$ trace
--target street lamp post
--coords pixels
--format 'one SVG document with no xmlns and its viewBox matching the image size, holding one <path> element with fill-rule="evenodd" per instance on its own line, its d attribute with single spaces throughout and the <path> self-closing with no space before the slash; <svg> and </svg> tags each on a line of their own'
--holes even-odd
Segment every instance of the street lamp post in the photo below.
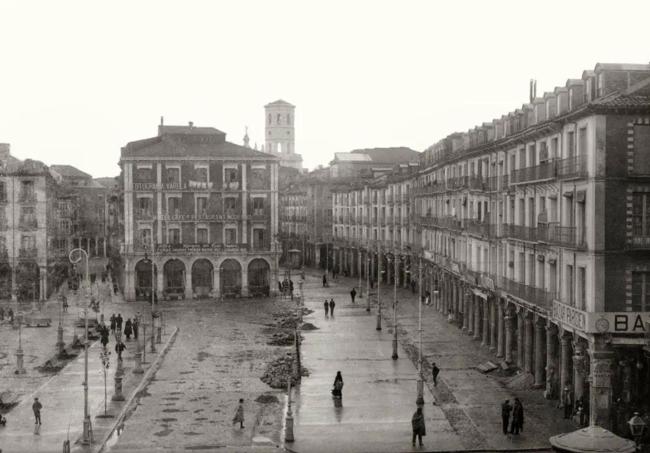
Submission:
<svg viewBox="0 0 650 453">
<path fill-rule="evenodd" d="M 641 452 L 641 440 L 646 424 L 644 420 L 640 417 L 638 412 L 634 412 L 633 417 L 627 422 L 629 426 L 630 432 L 634 439 L 636 444 L 636 449 Z"/>
<path fill-rule="evenodd" d="M 363 294 L 362 279 L 361 281 L 362 275 L 361 271 L 362 261 L 362 257 L 361 248 L 359 245 L 358 252 L 358 265 L 357 267 L 358 275 L 359 299 L 363 298 Z"/>
<path fill-rule="evenodd" d="M 87 445 L 92 442 L 92 429 L 88 404 L 88 320 L 87 307 L 84 307 L 84 326 L 85 330 L 84 335 L 84 380 L 83 384 L 84 390 L 84 414 L 83 427 L 82 444 Z M 74 259 L 74 253 L 79 252 L 85 259 L 85 281 L 88 288 L 90 288 L 88 261 L 88 254 L 83 248 L 75 248 L 69 252 L 69 259 L 72 264 L 75 264 L 81 261 L 82 257 L 80 256 L 76 259 Z"/>
<path fill-rule="evenodd" d="M 16 318 L 18 322 L 19 328 L 19 334 L 18 338 L 19 340 L 18 347 L 16 351 L 16 361 L 17 359 L 15 374 L 25 374 L 26 372 L 24 365 L 24 353 L 22 349 L 22 315 L 16 314 Z"/>
<path fill-rule="evenodd" d="M 394 250 L 393 256 L 394 266 L 394 289 L 393 312 L 393 339 L 392 344 L 393 348 L 392 357 L 393 361 L 398 359 L 398 337 L 397 314 L 397 286 L 398 261 L 398 257 Z"/>
<path fill-rule="evenodd" d="M 422 287 L 421 283 L 422 279 L 422 259 L 420 253 L 418 265 L 418 306 L 419 310 L 418 323 L 419 345 L 418 356 L 418 372 L 416 405 L 424 405 L 423 392 L 424 385 L 423 378 L 423 371 L 422 367 L 423 363 L 422 358 Z"/>
<path fill-rule="evenodd" d="M 365 268 L 366 274 L 366 287 L 367 301 L 366 312 L 370 312 L 370 262 L 371 264 L 370 255 L 370 247 L 367 248 L 366 257 L 366 264 Z"/>
<path fill-rule="evenodd" d="M 380 331 L 382 330 L 381 321 L 381 303 L 380 296 L 381 274 L 381 247 L 378 242 L 377 247 L 377 271 L 378 275 L 377 284 L 377 317 L 376 330 Z"/>
<path fill-rule="evenodd" d="M 293 416 L 291 408 L 291 378 L 289 375 L 287 385 L 288 403 L 287 407 L 285 427 L 285 442 L 294 442 L 294 431 L 293 433 L 294 421 Z"/>
<path fill-rule="evenodd" d="M 64 295 L 60 293 L 59 300 L 59 321 L 57 329 L 57 341 L 56 345 L 57 351 L 58 356 L 62 356 L 64 350 L 65 344 L 63 340 L 63 308 Z"/>
</svg>

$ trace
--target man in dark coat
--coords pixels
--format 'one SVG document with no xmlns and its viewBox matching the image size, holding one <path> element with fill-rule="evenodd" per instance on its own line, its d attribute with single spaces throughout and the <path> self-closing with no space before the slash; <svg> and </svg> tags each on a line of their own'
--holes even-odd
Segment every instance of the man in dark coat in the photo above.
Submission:
<svg viewBox="0 0 650 453">
<path fill-rule="evenodd" d="M 322 286 L 325 287 L 327 286 L 327 278 L 326 274 L 323 274 L 322 281 Z"/>
<path fill-rule="evenodd" d="M 136 340 L 138 339 L 138 335 L 139 323 L 137 316 L 133 319 L 132 326 L 134 338 Z"/>
<path fill-rule="evenodd" d="M 123 318 L 122 317 L 120 313 L 119 312 L 116 318 L 116 330 L 121 333 L 122 331 Z"/>
<path fill-rule="evenodd" d="M 512 410 L 512 406 L 510 405 L 509 400 L 505 400 L 505 402 L 501 405 L 502 427 L 503 433 L 504 435 L 508 434 L 508 430 L 510 418 L 510 414 Z"/>
<path fill-rule="evenodd" d="M 424 416 L 423 412 L 421 407 L 418 407 L 416 411 L 412 417 L 412 445 L 415 446 L 416 436 L 419 442 L 419 446 L 421 447 L 423 446 L 422 437 L 426 435 L 426 430 Z"/>
<path fill-rule="evenodd" d="M 327 300 L 327 298 L 324 303 L 325 316 L 327 317 L 328 315 L 329 308 L 329 304 Z"/>
<path fill-rule="evenodd" d="M 350 293 L 351 297 L 351 300 L 353 304 L 355 303 L 355 299 L 357 292 L 356 294 L 356 289 L 353 287 Z"/>
<path fill-rule="evenodd" d="M 114 333 L 116 328 L 116 317 L 114 313 L 113 313 L 110 318 L 110 327 L 111 333 Z"/>
<path fill-rule="evenodd" d="M 118 360 L 122 360 L 122 353 L 126 348 L 126 347 L 122 342 L 118 342 L 115 347 L 115 351 L 117 352 L 118 356 Z"/>
<path fill-rule="evenodd" d="M 335 315 L 334 314 L 335 303 L 333 299 L 334 298 L 331 298 L 329 303 L 329 307 L 331 316 Z"/>
<path fill-rule="evenodd" d="M 435 361 L 432 365 L 432 374 L 434 386 L 437 386 L 437 378 L 440 371 L 441 370 L 437 367 Z"/>
<path fill-rule="evenodd" d="M 517 435 L 523 430 L 524 416 L 523 410 L 523 406 L 518 398 L 515 398 L 514 406 L 512 412 L 512 423 L 511 434 Z"/>
</svg>

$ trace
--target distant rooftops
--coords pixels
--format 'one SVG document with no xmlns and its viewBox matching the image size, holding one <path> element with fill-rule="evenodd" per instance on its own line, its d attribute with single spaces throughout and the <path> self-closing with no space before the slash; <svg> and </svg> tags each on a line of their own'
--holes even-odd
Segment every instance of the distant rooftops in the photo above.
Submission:
<svg viewBox="0 0 650 453">
<path fill-rule="evenodd" d="M 55 164 L 50 166 L 50 170 L 54 171 L 60 175 L 65 178 L 86 179 L 92 179 L 91 175 L 84 172 L 73 166 L 69 165 L 63 165 Z"/>
<path fill-rule="evenodd" d="M 272 102 L 265 105 L 265 108 L 277 106 L 295 107 L 295 106 L 281 99 Z"/>
</svg>

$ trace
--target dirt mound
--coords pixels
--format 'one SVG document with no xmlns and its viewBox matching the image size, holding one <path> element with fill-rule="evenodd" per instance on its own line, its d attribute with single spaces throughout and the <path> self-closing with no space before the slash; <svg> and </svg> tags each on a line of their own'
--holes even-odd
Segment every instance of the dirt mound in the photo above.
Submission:
<svg viewBox="0 0 650 453">
<path fill-rule="evenodd" d="M 294 333 L 285 331 L 283 332 L 279 332 L 273 333 L 272 337 L 267 343 L 268 345 L 281 346 L 290 346 L 294 345 Z M 301 335 L 301 341 L 304 339 Z"/>
<path fill-rule="evenodd" d="M 298 379 L 294 375 L 293 371 L 294 367 L 294 359 L 293 354 L 288 353 L 284 356 L 282 356 L 269 363 L 263 375 L 260 379 L 272 388 L 283 389 L 287 388 L 287 382 L 290 377 L 292 385 L 293 387 L 298 383 Z M 302 376 L 308 376 L 309 372 L 302 366 Z"/>
<path fill-rule="evenodd" d="M 255 399 L 255 401 L 262 404 L 266 404 L 279 403 L 279 402 L 278 398 L 274 395 L 268 394 L 262 394 Z"/>
<path fill-rule="evenodd" d="M 316 330 L 319 328 L 312 324 L 313 323 L 305 322 L 307 323 L 303 323 L 301 327 L 301 330 Z"/>
</svg>

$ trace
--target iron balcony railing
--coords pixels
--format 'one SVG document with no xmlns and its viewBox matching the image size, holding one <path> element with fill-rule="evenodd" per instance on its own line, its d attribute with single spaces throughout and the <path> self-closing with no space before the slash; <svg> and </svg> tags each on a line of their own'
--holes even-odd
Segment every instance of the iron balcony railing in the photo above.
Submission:
<svg viewBox="0 0 650 453">
<path fill-rule="evenodd" d="M 545 224 L 540 224 L 536 227 L 532 227 L 519 225 L 505 224 L 502 225 L 503 231 L 503 236 L 530 242 L 541 242 L 579 249 L 586 248 L 585 229 L 572 226 L 561 226 L 556 222 Z"/>
<path fill-rule="evenodd" d="M 548 180 L 557 178 L 562 179 L 583 177 L 587 175 L 587 165 L 586 155 L 576 156 L 563 159 L 556 159 L 544 162 L 537 165 L 511 171 L 510 176 L 510 184 L 517 184 Z"/>
<path fill-rule="evenodd" d="M 556 297 L 556 293 L 539 288 L 514 281 L 504 277 L 498 277 L 497 280 L 499 288 L 500 289 L 541 308 L 547 309 L 551 309 L 553 301 Z"/>
</svg>

